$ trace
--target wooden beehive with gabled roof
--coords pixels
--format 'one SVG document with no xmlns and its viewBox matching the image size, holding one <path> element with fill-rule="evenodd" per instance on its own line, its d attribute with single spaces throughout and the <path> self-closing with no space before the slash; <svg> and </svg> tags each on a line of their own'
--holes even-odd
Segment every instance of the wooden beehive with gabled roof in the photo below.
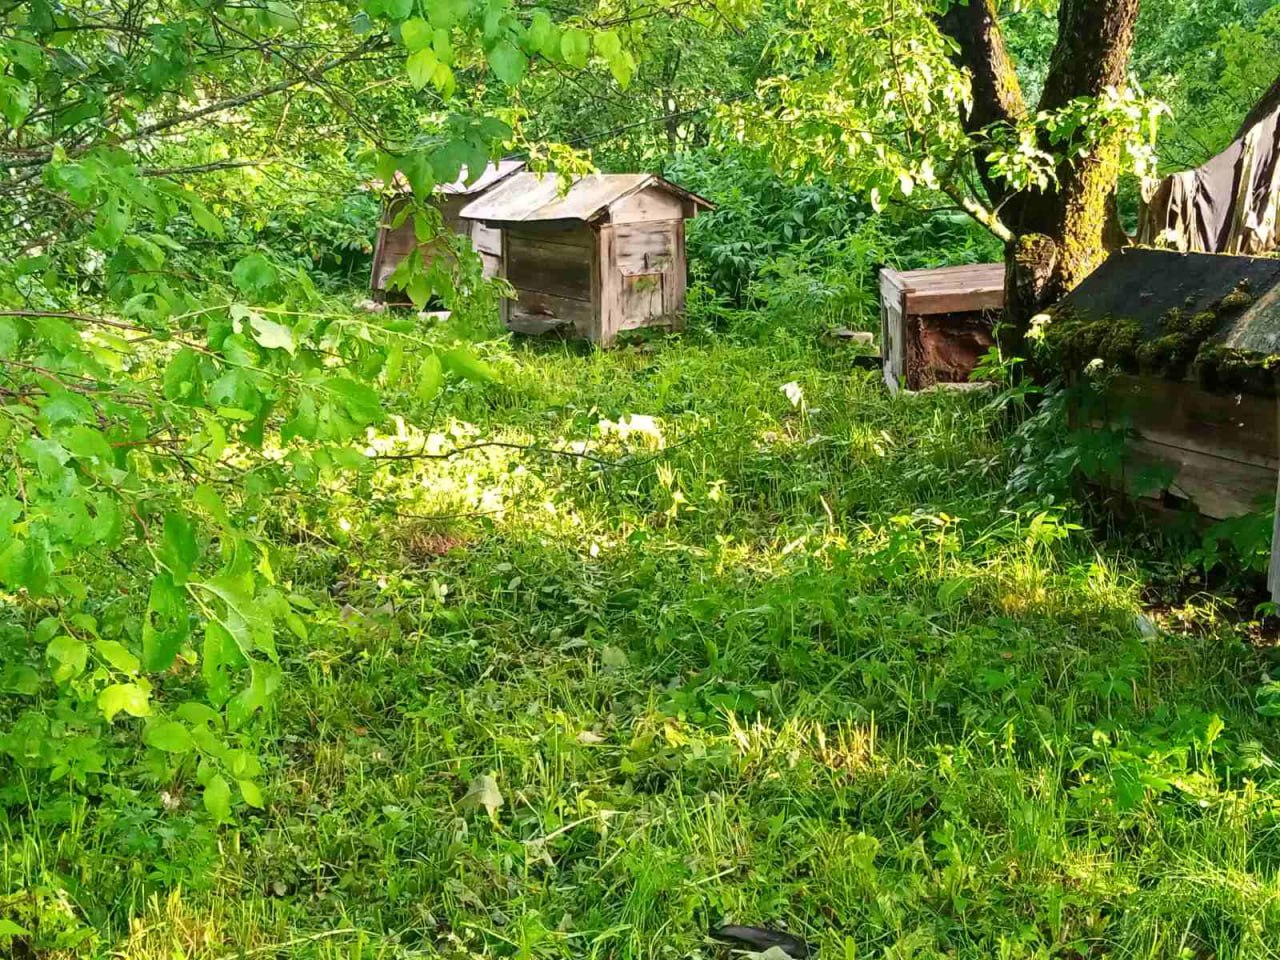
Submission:
<svg viewBox="0 0 1280 960">
<path fill-rule="evenodd" d="M 500 232 L 481 223 L 460 218 L 461 209 L 525 167 L 524 161 L 502 160 L 488 165 L 475 179 L 468 181 L 465 177 L 436 187 L 434 202 L 441 214 L 445 228 L 468 237 L 474 250 L 482 259 L 484 276 L 491 277 L 500 274 L 501 240 Z M 395 185 L 396 193 L 383 206 L 373 256 L 370 284 L 374 299 L 408 299 L 401 291 L 388 291 L 387 281 L 402 260 L 413 250 L 422 250 L 426 256 L 431 245 L 420 244 L 416 239 L 413 220 L 409 216 L 400 221 L 401 213 L 410 202 L 411 188 L 402 174 L 397 174 Z"/>
<path fill-rule="evenodd" d="M 677 328 L 683 323 L 686 283 L 685 220 L 713 207 L 709 202 L 653 174 L 607 174 L 578 177 L 564 189 L 556 176 L 521 172 L 463 208 L 459 216 L 502 231 L 501 275 L 514 287 L 515 299 L 503 301 L 503 321 L 514 331 L 532 334 L 557 332 L 609 346 L 623 331 L 654 326 Z"/>
</svg>

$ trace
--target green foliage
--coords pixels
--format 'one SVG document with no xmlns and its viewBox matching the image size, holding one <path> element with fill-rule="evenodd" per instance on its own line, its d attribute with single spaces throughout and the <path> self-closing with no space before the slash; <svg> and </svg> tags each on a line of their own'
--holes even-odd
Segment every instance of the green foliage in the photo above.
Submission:
<svg viewBox="0 0 1280 960">
<path fill-rule="evenodd" d="M 1255 955 L 1276 931 L 1269 902 L 1274 684 L 1262 682 L 1263 658 L 1221 619 L 1186 640 L 1134 626 L 1144 555 L 1091 540 L 1069 503 L 1075 475 L 1112 466 L 1124 437 L 1064 443 L 1061 394 L 1036 408 L 1012 385 L 995 400 L 885 397 L 876 378 L 812 335 L 826 326 L 875 327 L 875 267 L 989 261 L 999 249 L 955 208 L 946 177 L 981 149 L 1010 182 L 1043 181 L 1042 135 L 1063 151 L 1087 151 L 1097 127 L 1142 128 L 1151 112 L 1133 99 L 1078 104 L 976 143 L 955 135 L 965 88 L 923 7 L 532 8 L 498 0 L 386 0 L 320 5 L 145 0 L 123 7 L 37 1 L 0 11 L 0 215 L 9 228 L 0 288 L 0 954 L 62 956 L 511 954 L 522 957 L 694 953 L 709 921 L 791 922 L 835 954 L 994 956 L 1156 952 L 1175 941 L 1208 956 Z M 492 341 L 500 293 L 431 203 L 433 190 L 513 151 L 568 173 L 587 169 L 580 146 L 608 169 L 658 168 L 721 205 L 689 226 L 695 328 L 733 324 L 730 337 L 647 343 L 606 356 Z M 401 181 L 413 191 L 402 212 L 430 254 L 405 258 L 391 282 L 432 314 L 354 310 L 384 194 Z M 1234 71 L 1209 72 L 1234 96 L 1270 35 L 1271 19 L 1244 16 L 1219 38 Z M 1187 564 L 1216 571 L 1231 551 L 1258 560 L 1261 525 L 1243 522 L 1208 532 Z M 1047 35 L 1039 12 L 1015 39 L 1034 74 Z"/>
<path fill-rule="evenodd" d="M 906 269 L 1000 259 L 999 245 L 966 215 L 949 212 L 921 215 L 906 207 L 890 215 L 877 215 L 857 194 L 825 180 L 793 181 L 773 172 L 761 152 L 736 149 L 676 155 L 666 164 L 666 176 L 717 203 L 717 210 L 700 216 L 687 224 L 687 246 L 692 276 L 706 285 L 704 300 L 696 300 L 691 313 L 712 321 L 728 321 L 736 328 L 785 326 L 818 329 L 839 326 L 862 328 L 877 314 L 878 268 L 890 264 Z"/>
<path fill-rule="evenodd" d="M 434 331 L 426 319 L 354 314 L 332 295 L 335 278 L 312 275 L 311 265 L 352 268 L 342 251 L 367 251 L 375 200 L 354 189 L 376 169 L 386 183 L 398 171 L 420 195 L 412 209 L 419 240 L 430 244 L 443 228 L 425 203 L 435 183 L 477 173 L 515 135 L 512 126 L 462 97 L 424 124 L 396 125 L 394 110 L 429 84 L 440 107 L 458 93 L 458 76 L 476 89 L 487 67 L 510 87 L 522 81 L 534 55 L 563 66 L 548 37 L 559 27 L 508 6 L 463 2 L 425 7 L 401 0 L 301 12 L 276 1 L 250 5 L 144 3 L 123 11 L 24 3 L 0 14 L 1 216 L 15 227 L 0 275 L 0 437 L 6 441 L 0 478 L 0 576 L 6 631 L 0 639 L 6 689 L 0 752 L 12 769 L 91 793 L 141 780 L 198 783 L 211 818 L 227 822 L 239 802 L 262 805 L 254 750 L 282 681 L 281 633 L 305 640 L 308 609 L 274 570 L 277 536 L 260 521 L 269 505 L 321 516 L 333 488 L 358 489 L 379 469 L 369 435 L 389 422 L 429 424 L 446 381 L 489 382 L 493 375 L 453 334 L 492 314 L 498 292 L 468 248 L 447 230 L 429 258 L 409 258 L 397 279 L 420 307 L 433 300 L 453 312 L 450 331 Z M 369 104 L 388 127 L 376 135 L 348 105 L 348 92 L 373 79 L 399 92 Z M 635 62 L 617 33 L 597 32 L 593 48 L 621 83 Z M 373 55 L 400 46 L 408 51 L 404 71 Z M 325 91 L 332 104 L 302 93 L 303 84 Z M 414 384 L 406 354 L 425 378 Z"/>
</svg>

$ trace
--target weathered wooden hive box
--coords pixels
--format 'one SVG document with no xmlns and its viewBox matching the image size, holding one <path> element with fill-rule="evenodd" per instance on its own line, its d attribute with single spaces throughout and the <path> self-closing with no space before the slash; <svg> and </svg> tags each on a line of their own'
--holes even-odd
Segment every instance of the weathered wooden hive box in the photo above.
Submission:
<svg viewBox="0 0 1280 960">
<path fill-rule="evenodd" d="M 1047 347 L 1073 380 L 1091 365 L 1119 371 L 1103 381 L 1106 389 L 1076 413 L 1085 426 L 1127 428 L 1122 472 L 1105 482 L 1155 506 L 1193 508 L 1207 518 L 1222 519 L 1270 509 L 1275 501 L 1280 454 L 1274 361 L 1280 358 L 1280 260 L 1131 248 L 1114 253 L 1054 309 L 1044 335 Z"/>
<path fill-rule="evenodd" d="M 472 201 L 484 195 L 506 179 L 524 169 L 524 161 L 504 160 L 490 165 L 470 184 L 464 179 L 437 186 L 434 202 L 441 214 L 445 228 L 468 237 L 483 262 L 483 271 L 486 278 L 500 274 L 501 235 L 499 230 L 476 221 L 465 220 L 460 215 L 463 208 Z M 402 178 L 397 180 L 398 194 L 384 203 L 374 249 L 370 283 L 372 296 L 377 300 L 409 301 L 402 291 L 387 291 L 387 280 L 410 251 L 417 249 L 429 256 L 430 245 L 419 244 L 415 236 L 413 220 L 409 216 L 396 226 L 396 221 L 401 212 L 411 201 L 409 184 Z"/>
<path fill-rule="evenodd" d="M 556 176 L 521 172 L 463 208 L 461 217 L 502 231 L 500 274 L 514 287 L 515 299 L 503 302 L 502 316 L 509 329 L 526 334 L 558 333 L 609 346 L 624 331 L 653 326 L 679 328 L 683 323 L 686 287 L 685 220 L 713 207 L 709 202 L 653 174 L 605 174 L 576 178 L 565 191 Z"/>
<path fill-rule="evenodd" d="M 884 378 L 890 389 L 920 390 L 939 383 L 966 383 L 973 370 L 994 342 L 993 327 L 1004 305 L 1004 264 L 992 263 L 901 272 L 885 267 L 880 274 L 882 332 L 881 338 Z"/>
</svg>

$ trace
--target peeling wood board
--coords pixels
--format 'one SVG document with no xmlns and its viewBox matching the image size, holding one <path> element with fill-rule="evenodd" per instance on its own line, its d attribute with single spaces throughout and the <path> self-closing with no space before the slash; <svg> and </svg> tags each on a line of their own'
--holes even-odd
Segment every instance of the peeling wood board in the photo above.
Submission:
<svg viewBox="0 0 1280 960">
<path fill-rule="evenodd" d="M 1207 454 L 1142 438 L 1130 440 L 1129 447 L 1133 467 L 1164 467 L 1173 470 L 1173 479 L 1167 489 L 1171 493 L 1189 500 L 1201 514 L 1214 519 L 1224 519 L 1267 509 L 1276 494 L 1277 474 L 1275 469 Z M 1130 483 L 1126 481 L 1126 488 L 1132 490 Z M 1148 495 L 1150 491 L 1134 491 Z"/>
</svg>

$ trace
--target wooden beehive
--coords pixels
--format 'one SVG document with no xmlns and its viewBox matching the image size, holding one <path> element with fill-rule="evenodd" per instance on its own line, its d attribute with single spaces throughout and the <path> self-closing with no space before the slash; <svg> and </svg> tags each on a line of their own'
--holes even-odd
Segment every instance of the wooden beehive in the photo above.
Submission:
<svg viewBox="0 0 1280 960">
<path fill-rule="evenodd" d="M 941 383 L 964 383 L 994 342 L 993 325 L 1004 304 L 1004 264 L 992 263 L 900 272 L 889 268 L 881 269 L 881 336 L 884 379 L 891 390 L 919 390 Z"/>
<path fill-rule="evenodd" d="M 511 330 L 532 335 L 555 332 L 609 346 L 623 331 L 652 326 L 679 328 L 683 322 L 686 282 L 684 220 L 712 207 L 711 203 L 653 174 L 593 175 L 576 179 L 565 191 L 555 176 L 520 173 L 464 207 L 460 216 L 502 231 L 501 273 L 514 287 L 515 299 L 503 301 L 502 318 Z"/>
<path fill-rule="evenodd" d="M 1280 455 L 1275 379 L 1268 359 L 1280 352 L 1280 260 L 1131 248 L 1114 253 L 1055 308 L 1045 339 L 1074 379 L 1095 354 L 1105 367 L 1120 371 L 1108 379 L 1106 393 L 1080 419 L 1085 427 L 1124 427 L 1127 431 L 1122 473 L 1104 480 L 1153 505 L 1188 507 L 1213 520 L 1269 510 L 1275 500 Z"/>
<path fill-rule="evenodd" d="M 433 201 L 441 214 L 445 228 L 468 237 L 474 249 L 483 261 L 483 271 L 486 278 L 500 274 L 501 244 L 501 231 L 476 221 L 465 220 L 459 215 L 466 205 L 489 191 L 524 167 L 523 161 L 505 160 L 490 165 L 470 184 L 464 179 L 438 186 Z M 384 203 L 374 249 L 370 283 L 372 296 L 377 300 L 408 301 L 402 291 L 387 291 L 387 280 L 409 251 L 417 249 L 430 256 L 430 245 L 422 245 L 416 240 L 412 217 L 406 217 L 399 225 L 395 225 L 400 213 L 411 201 L 409 184 L 401 177 L 396 182 L 399 193 Z"/>
</svg>

